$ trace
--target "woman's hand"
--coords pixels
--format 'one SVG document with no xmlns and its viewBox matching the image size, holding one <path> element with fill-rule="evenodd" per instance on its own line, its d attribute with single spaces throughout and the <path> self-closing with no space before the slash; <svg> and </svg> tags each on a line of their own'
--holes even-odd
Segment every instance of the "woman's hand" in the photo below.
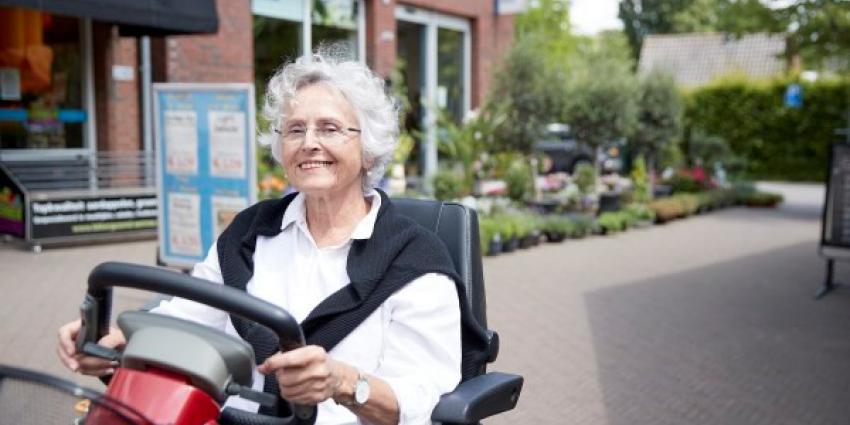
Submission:
<svg viewBox="0 0 850 425">
<path fill-rule="evenodd" d="M 75 341 L 81 326 L 81 320 L 77 319 L 64 325 L 58 329 L 58 335 L 59 342 L 57 350 L 58 356 L 64 365 L 72 371 L 81 373 L 86 375 L 101 376 L 112 374 L 119 363 L 78 353 L 76 349 L 76 343 Z M 112 327 L 109 333 L 97 343 L 103 346 L 119 350 L 123 348 L 126 343 L 125 337 L 119 329 Z"/>
<path fill-rule="evenodd" d="M 315 405 L 324 401 L 333 396 L 339 387 L 345 372 L 351 367 L 331 358 L 321 346 L 310 345 L 283 353 L 279 352 L 269 358 L 258 367 L 258 371 L 263 374 L 275 373 L 282 397 L 294 403 L 302 405 Z"/>
</svg>

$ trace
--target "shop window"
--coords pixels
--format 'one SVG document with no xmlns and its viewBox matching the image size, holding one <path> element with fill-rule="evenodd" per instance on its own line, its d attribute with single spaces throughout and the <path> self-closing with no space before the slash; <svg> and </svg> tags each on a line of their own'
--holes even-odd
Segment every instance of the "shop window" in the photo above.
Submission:
<svg viewBox="0 0 850 425">
<path fill-rule="evenodd" d="M 294 61 L 300 54 L 302 42 L 302 24 L 295 21 L 266 16 L 255 15 L 253 20 L 254 32 L 254 54 L 255 86 L 258 91 L 256 99 L 261 100 L 265 89 L 265 85 L 282 64 Z"/>
<path fill-rule="evenodd" d="M 322 45 L 332 45 L 341 47 L 351 60 L 356 60 L 358 56 L 357 29 L 357 0 L 314 0 L 312 11 L 312 45 L 314 50 Z"/>
<path fill-rule="evenodd" d="M 75 18 L 64 17 L 22 8 L 0 6 L 0 149 L 77 149 L 85 147 L 84 136 L 84 126 L 88 118 L 83 99 L 83 59 L 81 21 Z"/>
</svg>

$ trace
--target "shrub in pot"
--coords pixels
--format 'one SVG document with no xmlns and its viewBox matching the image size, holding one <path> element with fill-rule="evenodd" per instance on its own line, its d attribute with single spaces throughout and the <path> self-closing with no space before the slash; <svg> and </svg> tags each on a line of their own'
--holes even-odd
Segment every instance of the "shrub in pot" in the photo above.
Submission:
<svg viewBox="0 0 850 425">
<path fill-rule="evenodd" d="M 574 225 L 572 220 L 566 217 L 558 216 L 548 216 L 545 220 L 543 224 L 544 233 L 548 242 L 560 242 L 573 232 Z"/>
<path fill-rule="evenodd" d="M 498 222 L 491 218 L 483 216 L 479 222 L 479 233 L 481 249 L 481 252 L 485 255 L 491 256 L 499 254 L 502 250 L 501 236 Z"/>
<path fill-rule="evenodd" d="M 463 187 L 463 177 L 450 170 L 439 170 L 434 176 L 432 181 L 434 193 L 434 197 L 439 200 L 449 200 L 461 198 Z"/>
<path fill-rule="evenodd" d="M 649 227 L 655 220 L 655 213 L 652 208 L 645 204 L 634 203 L 629 205 L 625 208 L 624 212 L 630 216 L 631 224 L 632 227 Z"/>
<path fill-rule="evenodd" d="M 604 235 L 608 235 L 622 231 L 625 227 L 625 223 L 622 214 L 617 212 L 609 212 L 607 213 L 603 213 L 595 220 Z"/>
<path fill-rule="evenodd" d="M 783 201 L 783 196 L 777 193 L 763 192 L 755 192 L 750 194 L 746 199 L 746 204 L 748 207 L 752 207 L 773 208 Z"/>
<path fill-rule="evenodd" d="M 684 209 L 682 203 L 677 199 L 670 197 L 667 198 L 657 199 L 648 204 L 649 208 L 653 210 L 656 222 L 661 223 L 665 223 L 683 216 L 684 214 Z"/>
<path fill-rule="evenodd" d="M 692 215 L 696 213 L 699 207 L 699 199 L 697 195 L 691 194 L 682 194 L 680 195 L 675 195 L 673 198 L 677 200 L 681 203 L 684 216 L 688 216 Z"/>
<path fill-rule="evenodd" d="M 497 220 L 500 236 L 501 234 L 502 252 L 511 252 L 518 248 L 517 230 L 515 224 L 515 222 L 511 216 L 507 215 L 499 215 L 494 218 Z"/>
<path fill-rule="evenodd" d="M 519 248 L 524 249 L 533 245 L 532 241 L 534 228 L 532 223 L 528 216 L 524 215 L 518 215 L 511 217 L 514 219 L 517 230 L 517 238 L 519 242 Z"/>
<path fill-rule="evenodd" d="M 570 237 L 577 238 L 583 238 L 592 232 L 594 227 L 594 223 L 592 219 L 586 216 L 582 215 L 575 215 L 570 217 L 571 222 L 572 220 L 573 228 Z"/>
</svg>

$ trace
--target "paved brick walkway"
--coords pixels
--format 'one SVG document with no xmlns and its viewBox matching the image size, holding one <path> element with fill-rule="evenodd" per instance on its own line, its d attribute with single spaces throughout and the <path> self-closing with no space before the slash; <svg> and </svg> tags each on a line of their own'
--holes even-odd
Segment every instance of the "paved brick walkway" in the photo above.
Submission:
<svg viewBox="0 0 850 425">
<path fill-rule="evenodd" d="M 611 237 L 570 241 L 485 260 L 490 324 L 502 335 L 502 353 L 492 369 L 521 373 L 527 380 L 518 409 L 493 420 L 489 424 L 844 424 L 850 415 L 850 289 L 840 290 L 821 301 L 811 299 L 823 277 L 823 263 L 816 254 L 822 193 L 819 187 L 781 185 L 789 201 L 777 210 L 734 209 Z M 155 246 L 152 241 L 47 250 L 37 256 L 8 245 L 0 247 L 4 308 L 0 310 L 0 362 L 36 368 L 68 377 L 53 358 L 55 327 L 75 316 L 87 273 L 96 263 L 110 259 L 152 264 Z M 133 307 L 147 298 L 147 294 L 121 290 L 116 310 Z M 839 265 L 838 277 L 850 282 L 849 269 Z M 91 386 L 100 385 L 88 378 L 72 377 Z"/>
</svg>

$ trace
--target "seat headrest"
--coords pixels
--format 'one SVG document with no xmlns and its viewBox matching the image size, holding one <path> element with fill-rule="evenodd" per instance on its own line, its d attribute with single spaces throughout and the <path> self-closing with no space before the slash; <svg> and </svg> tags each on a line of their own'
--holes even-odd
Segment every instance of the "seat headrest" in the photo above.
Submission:
<svg viewBox="0 0 850 425">
<path fill-rule="evenodd" d="M 461 204 L 431 200 L 400 198 L 391 200 L 400 214 L 410 218 L 420 225 L 436 234 L 446 246 L 458 274 L 465 289 L 470 308 L 475 318 L 486 328 L 486 302 L 479 239 L 477 214 L 474 210 Z"/>
</svg>

